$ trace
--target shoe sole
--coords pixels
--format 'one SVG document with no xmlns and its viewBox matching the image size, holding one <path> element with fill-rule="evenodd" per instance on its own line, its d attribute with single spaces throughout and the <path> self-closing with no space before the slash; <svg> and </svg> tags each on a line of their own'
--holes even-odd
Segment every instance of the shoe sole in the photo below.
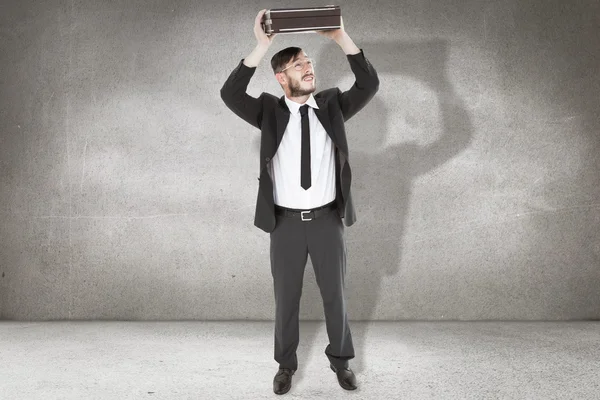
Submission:
<svg viewBox="0 0 600 400">
<path fill-rule="evenodd" d="M 286 390 L 282 392 L 274 392 L 275 394 L 280 395 L 286 394 L 291 388 L 291 384 L 290 387 Z"/>
</svg>

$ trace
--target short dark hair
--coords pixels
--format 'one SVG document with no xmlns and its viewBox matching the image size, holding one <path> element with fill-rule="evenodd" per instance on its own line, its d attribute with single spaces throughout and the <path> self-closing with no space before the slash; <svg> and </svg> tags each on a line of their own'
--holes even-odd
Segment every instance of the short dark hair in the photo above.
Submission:
<svg viewBox="0 0 600 400">
<path fill-rule="evenodd" d="M 271 61 L 271 65 L 274 73 L 277 73 L 281 71 L 287 63 L 302 52 L 302 49 L 298 47 L 288 47 L 278 52 L 272 57 Z"/>
</svg>

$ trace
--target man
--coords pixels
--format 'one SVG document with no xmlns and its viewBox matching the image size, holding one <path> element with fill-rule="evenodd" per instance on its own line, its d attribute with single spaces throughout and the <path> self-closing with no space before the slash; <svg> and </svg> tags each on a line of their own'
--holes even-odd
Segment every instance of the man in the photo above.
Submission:
<svg viewBox="0 0 600 400">
<path fill-rule="evenodd" d="M 312 95 L 316 88 L 315 64 L 302 49 L 295 47 L 285 48 L 271 58 L 272 69 L 286 96 L 279 98 L 264 92 L 256 99 L 246 93 L 249 82 L 276 35 L 267 36 L 261 28 L 261 20 L 265 10 L 260 10 L 253 26 L 258 45 L 231 73 L 221 90 L 221 96 L 226 105 L 237 115 L 261 131 L 259 187 L 254 224 L 270 234 L 270 254 L 276 307 L 274 359 L 280 364 L 273 382 L 273 389 L 276 394 L 284 394 L 290 390 L 293 375 L 298 366 L 296 352 L 299 341 L 299 304 L 302 288 L 304 270 L 309 253 L 313 264 L 316 278 L 323 300 L 329 344 L 324 351 L 341 387 L 348 390 L 356 389 L 356 379 L 347 361 L 355 357 L 346 311 L 345 290 L 346 253 L 344 238 L 344 225 L 351 226 L 356 219 L 350 191 L 351 176 L 344 122 L 365 106 L 378 90 L 379 82 L 376 72 L 364 55 L 344 30 L 343 21 L 341 29 L 318 32 L 337 43 L 345 53 L 356 79 L 352 88 L 342 93 L 337 87 Z"/>
</svg>

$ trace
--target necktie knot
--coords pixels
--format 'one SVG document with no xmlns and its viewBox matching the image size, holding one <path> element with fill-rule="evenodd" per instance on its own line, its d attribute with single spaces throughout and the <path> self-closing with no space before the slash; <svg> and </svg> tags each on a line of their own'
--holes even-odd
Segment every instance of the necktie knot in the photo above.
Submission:
<svg viewBox="0 0 600 400">
<path fill-rule="evenodd" d="M 308 108 L 309 106 L 305 104 L 306 105 L 302 105 L 299 110 L 301 116 L 305 116 L 308 115 Z"/>
</svg>

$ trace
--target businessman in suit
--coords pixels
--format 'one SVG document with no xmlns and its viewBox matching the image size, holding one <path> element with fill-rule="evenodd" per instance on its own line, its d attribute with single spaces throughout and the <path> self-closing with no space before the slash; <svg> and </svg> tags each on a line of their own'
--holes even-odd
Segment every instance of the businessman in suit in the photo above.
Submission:
<svg viewBox="0 0 600 400">
<path fill-rule="evenodd" d="M 343 92 L 337 88 L 328 89 L 313 95 L 316 89 L 315 64 L 301 48 L 289 47 L 278 52 L 271 58 L 271 68 L 285 95 L 279 98 L 264 92 L 257 99 L 246 93 L 249 82 L 276 35 L 266 35 L 260 25 L 265 10 L 261 10 L 256 17 L 253 29 L 258 43 L 251 53 L 233 70 L 221 89 L 221 97 L 229 109 L 261 131 L 259 185 L 254 222 L 255 226 L 270 234 L 270 255 L 276 307 L 274 342 L 274 358 L 280 365 L 273 381 L 273 390 L 277 395 L 290 391 L 293 375 L 298 366 L 296 352 L 299 342 L 299 305 L 302 289 L 304 270 L 309 253 L 323 301 L 329 343 L 324 351 L 341 387 L 347 390 L 357 389 L 356 378 L 348 363 L 355 355 L 347 317 L 345 295 L 346 250 L 344 236 L 344 226 L 351 226 L 356 220 L 351 194 L 351 173 L 344 123 L 366 105 L 378 90 L 379 80 L 375 70 L 346 32 L 343 25 L 340 29 L 317 32 L 335 41 L 345 53 L 351 69 L 355 76 L 355 82 L 349 90 Z"/>
</svg>

